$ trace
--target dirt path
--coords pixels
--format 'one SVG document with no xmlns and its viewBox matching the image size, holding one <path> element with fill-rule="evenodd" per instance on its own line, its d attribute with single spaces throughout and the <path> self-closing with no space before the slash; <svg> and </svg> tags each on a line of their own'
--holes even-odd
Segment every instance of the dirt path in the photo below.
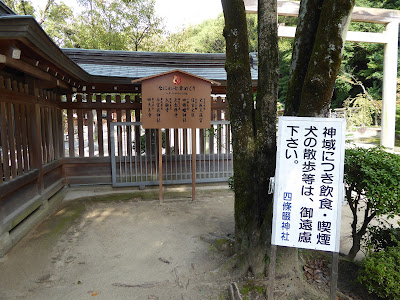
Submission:
<svg viewBox="0 0 400 300">
<path fill-rule="evenodd" d="M 49 218 L 0 260 L 0 299 L 92 299 L 95 295 L 96 299 L 213 299 L 218 297 L 221 286 L 217 276 L 212 275 L 226 257 L 215 249 L 211 242 L 233 233 L 234 229 L 232 192 L 223 192 L 204 192 L 193 204 L 189 198 L 170 200 L 161 205 L 156 201 L 139 201 L 135 199 L 120 201 L 88 201 L 72 202 L 51 218 Z M 63 232 L 64 227 L 69 229 Z"/>
<path fill-rule="evenodd" d="M 233 193 L 226 188 L 210 187 L 198 190 L 195 203 L 191 201 L 190 192 L 170 191 L 165 194 L 166 199 L 164 204 L 158 204 L 158 190 L 97 197 L 103 192 L 101 188 L 88 188 L 84 190 L 69 190 L 63 208 L 43 222 L 0 260 L 0 300 L 19 299 L 57 299 L 61 300 L 70 299 L 160 299 L 225 299 L 227 287 L 234 279 L 229 277 L 228 272 L 220 272 L 228 258 L 229 244 L 233 238 L 234 228 Z M 345 291 L 355 291 L 353 286 L 348 284 L 356 277 L 353 263 L 341 263 L 339 270 L 339 285 Z M 348 207 L 343 205 L 341 235 L 341 252 L 346 254 L 349 248 L 351 215 Z M 286 299 L 286 289 L 291 283 L 282 278 L 276 281 L 276 289 L 281 289 L 279 299 Z M 320 255 L 309 254 L 314 258 Z M 353 299 L 373 299 L 373 298 L 357 298 Z"/>
</svg>

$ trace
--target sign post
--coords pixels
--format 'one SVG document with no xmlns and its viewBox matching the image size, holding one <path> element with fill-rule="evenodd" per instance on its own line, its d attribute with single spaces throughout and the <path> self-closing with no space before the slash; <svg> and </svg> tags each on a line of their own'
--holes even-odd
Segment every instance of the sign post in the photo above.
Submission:
<svg viewBox="0 0 400 300">
<path fill-rule="evenodd" d="M 142 82 L 142 126 L 146 129 L 158 129 L 159 175 L 160 194 L 159 196 L 161 204 L 163 198 L 162 191 L 162 128 L 176 128 L 192 129 L 192 199 L 195 200 L 196 154 L 196 128 L 209 128 L 211 124 L 211 84 L 221 84 L 180 70 L 171 71 L 133 81 L 131 83 Z"/>
<path fill-rule="evenodd" d="M 271 241 L 272 245 L 328 251 L 338 253 L 340 244 L 341 209 L 344 196 L 344 161 L 345 119 L 310 118 L 290 117 L 279 117 L 278 134 L 277 159 L 276 167 L 274 197 L 273 229 Z"/>
<path fill-rule="evenodd" d="M 196 185 L 195 178 L 196 180 L 196 128 L 192 128 L 192 201 L 195 201 Z"/>
</svg>

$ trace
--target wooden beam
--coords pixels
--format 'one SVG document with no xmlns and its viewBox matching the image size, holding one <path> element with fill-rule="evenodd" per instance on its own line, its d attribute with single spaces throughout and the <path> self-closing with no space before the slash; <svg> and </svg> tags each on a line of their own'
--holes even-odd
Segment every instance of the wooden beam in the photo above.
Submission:
<svg viewBox="0 0 400 300">
<path fill-rule="evenodd" d="M 390 42 L 391 36 L 385 31 L 381 33 L 365 32 L 363 32 L 347 31 L 346 41 L 353 42 L 379 43 L 384 44 Z M 278 29 L 278 37 L 294 38 L 295 36 L 296 31 L 296 27 L 288 26 L 282 26 L 280 25 Z"/>
<path fill-rule="evenodd" d="M 51 83 L 53 84 L 53 87 L 60 87 L 66 89 L 71 89 L 68 85 L 36 67 L 29 64 L 20 60 L 17 60 L 7 56 L 0 54 L 0 65 L 3 65 L 2 64 L 15 69 L 21 71 L 34 77 Z"/>
<path fill-rule="evenodd" d="M 386 9 L 369 8 L 363 7 L 354 7 L 351 22 L 361 22 L 378 23 L 385 24 L 393 22 L 400 23 L 400 11 L 396 10 Z M 278 1 L 278 15 L 283 16 L 288 16 L 297 17 L 299 12 L 300 2 L 298 1 Z M 257 0 L 244 0 L 245 4 L 246 12 L 252 14 L 257 14 Z"/>
</svg>

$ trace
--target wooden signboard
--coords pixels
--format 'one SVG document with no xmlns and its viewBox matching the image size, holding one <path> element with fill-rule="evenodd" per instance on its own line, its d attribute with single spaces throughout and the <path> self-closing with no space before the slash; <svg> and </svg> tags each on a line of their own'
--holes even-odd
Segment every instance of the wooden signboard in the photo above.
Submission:
<svg viewBox="0 0 400 300">
<path fill-rule="evenodd" d="M 159 128 L 209 128 L 211 123 L 211 84 L 215 82 L 178 70 L 174 70 L 169 72 L 150 77 L 140 79 L 142 82 L 142 125 L 144 129 Z"/>
<path fill-rule="evenodd" d="M 131 83 L 142 82 L 142 127 L 146 129 L 159 129 L 158 139 L 159 171 L 159 186 L 160 190 L 159 197 L 162 203 L 162 151 L 161 128 L 192 128 L 192 200 L 195 200 L 196 139 L 196 128 L 210 128 L 211 122 L 211 84 L 215 84 L 219 85 L 219 83 L 179 70 L 174 70 L 167 72 L 133 81 Z"/>
</svg>

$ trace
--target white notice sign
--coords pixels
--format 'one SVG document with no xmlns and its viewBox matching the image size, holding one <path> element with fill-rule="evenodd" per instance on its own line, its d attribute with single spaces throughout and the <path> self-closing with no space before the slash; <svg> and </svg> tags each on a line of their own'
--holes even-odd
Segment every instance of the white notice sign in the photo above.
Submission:
<svg viewBox="0 0 400 300">
<path fill-rule="evenodd" d="M 291 117 L 279 117 L 277 157 L 275 180 L 274 205 L 272 244 L 276 245 L 336 252 L 339 252 L 341 210 L 344 193 L 343 175 L 344 171 L 344 155 L 345 133 L 346 124 L 344 119 L 309 118 Z"/>
</svg>

